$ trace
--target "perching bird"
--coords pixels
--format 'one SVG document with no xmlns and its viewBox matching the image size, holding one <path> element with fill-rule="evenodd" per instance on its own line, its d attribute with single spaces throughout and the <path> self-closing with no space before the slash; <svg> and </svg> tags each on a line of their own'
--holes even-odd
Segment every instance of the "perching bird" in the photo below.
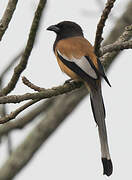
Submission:
<svg viewBox="0 0 132 180">
<path fill-rule="evenodd" d="M 90 93 L 91 104 L 94 117 L 96 123 L 97 123 L 99 134 L 101 146 L 101 151 L 103 167 L 103 174 L 105 174 L 108 176 L 112 175 L 113 167 L 109 151 L 105 121 L 105 110 L 101 89 L 101 78 L 103 77 L 105 80 L 109 85 L 110 87 L 110 84 L 104 72 L 104 70 L 99 58 L 97 58 L 95 54 L 92 46 L 87 39 L 84 38 L 83 32 L 80 26 L 77 24 L 73 22 L 69 21 L 64 21 L 55 25 L 51 25 L 46 30 L 53 31 L 57 34 L 53 47 L 54 52 L 61 70 L 74 80 L 80 80 L 84 82 Z"/>
</svg>

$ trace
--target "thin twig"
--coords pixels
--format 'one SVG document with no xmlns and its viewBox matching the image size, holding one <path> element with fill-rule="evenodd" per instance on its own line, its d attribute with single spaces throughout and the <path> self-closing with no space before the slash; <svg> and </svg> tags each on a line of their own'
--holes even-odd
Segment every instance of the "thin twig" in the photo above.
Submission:
<svg viewBox="0 0 132 180">
<path fill-rule="evenodd" d="M 112 8 L 114 4 L 114 2 L 117 0 L 107 0 L 107 2 L 105 8 L 102 13 L 101 17 L 97 26 L 95 41 L 94 46 L 94 51 L 95 53 L 99 58 L 100 54 L 100 50 L 99 52 L 101 44 L 101 43 L 103 39 L 102 37 L 103 29 L 105 25 L 105 23 Z"/>
<path fill-rule="evenodd" d="M 35 13 L 35 14 L 31 27 L 29 36 L 25 50 L 23 54 L 20 62 L 16 67 L 14 70 L 14 74 L 12 75 L 11 79 L 5 88 L 3 88 L 0 92 L 0 96 L 2 96 L 6 95 L 12 91 L 15 87 L 21 74 L 26 67 L 27 65 L 28 59 L 30 55 L 35 41 L 36 33 L 38 29 L 39 23 L 42 13 L 43 10 L 45 6 L 47 1 L 45 0 L 40 0 L 39 4 Z"/>
<path fill-rule="evenodd" d="M 54 103 L 55 99 L 56 98 L 52 98 L 48 99 L 47 101 L 45 101 L 34 108 L 27 113 L 25 113 L 27 114 L 11 122 L 9 122 L 5 124 L 3 124 L 0 128 L 0 137 L 9 133 L 13 130 L 25 128 L 24 127 L 27 125 L 31 122 L 39 115 L 44 112 Z M 3 121 L 6 121 L 6 119 L 3 119 Z"/>
<path fill-rule="evenodd" d="M 20 107 L 18 108 L 14 111 L 13 111 L 9 114 L 5 115 L 5 116 L 0 118 L 0 124 L 3 124 L 15 118 L 16 116 L 27 108 L 34 104 L 35 104 L 35 103 L 40 101 L 40 99 L 35 99 L 37 100 L 32 100 L 27 103 L 26 103 Z"/>
<path fill-rule="evenodd" d="M 36 97 L 36 94 L 39 98 L 34 98 L 36 99 L 32 100 L 18 108 L 14 111 L 9 114 L 5 115 L 5 116 L 0 118 L 0 124 L 3 124 L 13 119 L 20 113 L 30 106 L 38 102 L 43 99 L 43 95 L 45 94 L 46 96 L 46 94 L 50 97 L 59 95 L 60 93 L 63 94 L 67 92 L 72 92 L 70 91 L 78 88 L 76 87 L 80 88 L 82 84 L 82 82 L 71 82 L 73 83 L 69 83 L 62 85 L 64 86 L 58 86 L 60 87 L 49 89 L 51 90 L 43 91 L 38 93 L 34 93 L 30 94 L 32 93 L 25 94 L 25 98 L 27 96 L 32 96 Z M 20 99 L 16 96 L 11 96 L 10 97 L 13 101 L 13 99 L 19 101 Z M 23 94 L 22 96 L 18 96 L 23 99 L 24 98 Z M 5 98 L 10 96 L 5 96 L 3 97 L 0 98 L 0 99 L 6 97 Z M 39 97 L 38 95 L 39 93 Z"/>
<path fill-rule="evenodd" d="M 68 95 L 64 95 L 58 98 L 51 108 L 47 111 L 46 116 L 47 117 L 43 117 L 36 127 L 32 129 L 32 130 L 26 138 L 17 148 L 12 154 L 10 157 L 1 168 L 0 171 L 0 179 L 8 180 L 9 179 L 13 179 L 16 174 L 24 167 L 34 154 L 46 140 L 57 128 L 60 124 L 69 114 L 86 95 L 87 94 L 87 90 L 83 88 L 84 89 L 80 91 L 76 91 L 76 93 L 72 93 Z M 63 107 L 61 111 L 57 110 L 61 107 Z"/>
<path fill-rule="evenodd" d="M 0 97 L 0 104 L 11 103 L 19 103 L 26 100 L 32 100 L 30 99 L 34 100 L 39 99 L 39 100 L 47 98 L 49 98 L 60 95 L 66 93 L 71 92 L 71 91 L 81 87 L 83 83 L 81 82 L 74 82 L 76 81 L 73 82 L 64 84 L 63 86 L 54 87 L 50 89 L 46 89 L 43 91 L 35 93 L 28 93 L 21 95 L 13 95 Z"/>
<path fill-rule="evenodd" d="M 16 103 L 20 101 L 21 100 L 28 100 L 25 98 L 39 98 L 38 100 L 48 97 L 56 96 L 60 94 L 62 94 L 68 92 L 77 88 L 80 88 L 82 84 L 81 82 L 71 82 L 73 83 L 68 83 L 58 87 L 43 91 L 39 93 L 29 93 L 24 95 L 14 96 L 9 96 L 1 97 L 0 100 L 1 103 L 6 103 L 11 102 L 9 103 L 14 102 Z M 113 52 L 111 53 L 106 53 L 101 59 L 101 60 L 105 67 L 107 69 L 110 64 L 112 63 L 114 57 L 115 58 L 119 52 Z M 120 43 L 128 40 L 132 37 L 132 25 L 126 27 L 124 32 L 123 33 L 118 39 L 116 42 Z M 10 114 L 6 116 L 2 118 L 4 119 L 0 119 L 1 122 L 0 123 L 4 123 L 14 118 L 14 115 L 17 116 L 17 112 L 18 114 L 22 111 L 28 107 L 29 106 L 24 106 L 24 109 L 20 107 L 20 108 L 13 112 L 13 116 L 12 114 Z M 36 100 L 35 104 L 37 102 Z M 10 97 L 10 101 L 9 99 Z M 3 102 L 2 101 L 3 99 Z"/>
<path fill-rule="evenodd" d="M 40 99 L 49 98 L 55 96 L 66 93 L 81 87 L 82 83 L 80 82 L 70 82 L 72 83 L 65 84 L 62 86 L 55 87 L 50 89 L 43 89 L 45 90 L 38 93 L 27 93 L 23 95 L 13 95 L 0 97 L 0 102 L 1 104 L 8 103 L 18 103 L 26 100 L 33 99 L 31 100 Z M 119 51 L 121 48 L 125 46 L 125 47 L 132 46 L 132 42 L 131 39 L 129 44 L 128 42 L 130 41 L 125 42 L 125 40 L 128 40 L 130 36 L 131 38 L 132 32 L 132 25 L 126 27 L 124 32 L 118 39 L 118 40 L 114 43 L 119 45 L 116 50 L 120 47 Z M 29 84 L 29 87 L 36 87 L 26 79 L 27 80 L 27 84 Z M 38 89 L 42 89 L 44 88 L 40 88 Z M 116 47 L 115 45 L 114 48 Z M 105 62 L 104 65 L 105 67 Z M 104 48 L 105 50 L 105 47 Z"/>
<path fill-rule="evenodd" d="M 99 7 L 101 12 L 102 12 L 104 5 L 104 1 L 100 0 L 96 0 L 96 1 L 100 7 Z M 111 13 L 109 17 L 110 20 L 111 18 L 112 22 L 114 20 L 115 22 L 116 18 L 112 13 Z"/>
<path fill-rule="evenodd" d="M 53 107 L 48 110 L 47 116 L 43 119 L 41 121 L 38 125 L 38 126 L 33 129 L 28 136 L 23 142 L 21 145 L 19 145 L 12 155 L 5 163 L 0 170 L 0 179 L 9 180 L 9 179 L 13 179 L 20 171 L 24 167 L 28 164 L 34 155 L 35 153 L 40 147 L 56 129 L 72 111 L 82 99 L 82 98 L 86 96 L 82 90 L 83 89 L 79 90 L 80 94 L 76 94 L 77 93 L 72 93 L 71 96 L 66 96 L 66 97 L 65 101 L 68 103 L 64 103 L 63 95 L 62 97 L 61 95 L 58 99 L 60 98 L 60 103 L 59 100 L 55 103 Z M 104 57 L 104 62 L 107 61 L 108 63 L 106 67 L 108 67 L 112 61 L 111 60 L 112 57 L 114 58 L 120 53 L 116 52 L 112 53 L 114 52 L 110 53 L 106 53 L 108 54 L 112 54 L 112 56 L 107 56 Z M 123 17 L 122 17 L 118 20 L 120 21 L 120 25 L 116 26 L 118 25 L 116 24 L 114 29 L 118 30 L 118 31 L 122 29 L 120 28 L 124 22 L 123 21 Z M 128 6 L 131 7 L 131 11 L 129 12 L 132 12 L 132 3 L 131 1 Z M 132 19 L 129 15 L 130 24 L 132 23 Z M 128 14 L 128 8 L 126 11 L 126 17 Z M 114 41 L 116 41 L 117 37 L 115 37 Z M 67 102 L 71 100 L 70 104 Z M 74 95 L 75 94 L 75 98 L 74 100 Z M 110 57 L 110 62 L 109 60 Z M 65 109 L 64 107 L 65 104 Z M 72 103 L 72 107 L 71 106 Z"/>
<path fill-rule="evenodd" d="M 76 85 L 78 85 L 80 86 L 79 87 L 81 87 L 81 83 L 80 85 L 79 84 L 80 82 L 76 83 L 78 82 L 74 82 L 66 84 L 63 86 L 59 86 L 59 87 L 48 90 L 45 90 L 44 92 L 40 92 L 43 94 L 41 94 L 44 99 L 44 96 L 46 92 L 47 94 L 47 91 L 50 98 L 52 93 L 52 95 L 55 95 L 53 96 L 58 95 L 58 89 L 60 92 L 60 88 L 62 89 L 61 93 L 68 92 L 72 90 L 77 88 Z M 131 25 L 127 27 L 123 33 L 118 39 L 116 42 L 120 43 L 128 40 L 132 37 L 132 25 Z M 106 69 L 111 62 L 112 64 L 112 58 L 116 56 L 118 53 L 119 52 L 116 52 L 112 53 L 108 53 L 101 58 L 101 60 L 103 63 L 105 67 Z M 17 110 L 13 112 L 13 115 L 12 113 L 4 117 L 2 118 L 4 119 L 0 119 L 1 122 L 0 123 L 4 123 L 12 119 L 17 116 L 17 112 L 18 114 L 26 108 L 28 107 L 27 104 L 26 107 L 25 105 L 23 110 L 23 107 L 22 108 L 18 108 Z M 2 98 L 6 98 L 8 99 L 7 97 L 11 98 L 10 100 L 14 99 L 16 103 L 19 100 L 17 99 L 12 96 L 8 96 L 6 97 L 1 97 L 0 100 L 2 100 Z M 23 96 L 30 96 L 36 94 L 37 96 L 36 98 L 38 98 L 38 95 L 39 93 L 34 93 L 32 94 L 28 94 L 17 97 L 18 98 L 23 98 Z M 48 92 L 48 91 L 52 91 L 51 92 L 51 94 Z M 71 85 L 75 85 L 75 86 L 72 87 Z M 35 104 L 37 102 L 36 100 Z M 70 90 L 69 88 L 70 86 Z M 66 91 L 67 90 L 69 91 Z M 31 104 L 32 106 L 32 103 Z"/>
<path fill-rule="evenodd" d="M 14 11 L 15 11 L 18 0 L 9 0 L 8 4 L 5 11 L 3 16 L 1 20 L 0 21 L 0 42 L 6 30 L 7 29 L 10 22 L 12 18 Z"/>
<path fill-rule="evenodd" d="M 44 89 L 46 88 L 42 88 L 38 86 L 37 86 L 32 83 L 24 76 L 23 75 L 22 80 L 25 85 L 38 92 L 46 90 Z"/>
</svg>

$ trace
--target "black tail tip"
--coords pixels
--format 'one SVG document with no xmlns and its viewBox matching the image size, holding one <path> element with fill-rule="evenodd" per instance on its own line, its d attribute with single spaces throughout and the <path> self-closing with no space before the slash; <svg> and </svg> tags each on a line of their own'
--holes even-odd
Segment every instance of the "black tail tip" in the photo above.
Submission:
<svg viewBox="0 0 132 180">
<path fill-rule="evenodd" d="M 104 171 L 103 174 L 109 176 L 111 175 L 113 171 L 113 167 L 111 159 L 107 160 L 109 159 L 103 158 L 102 159 L 103 167 Z"/>
</svg>

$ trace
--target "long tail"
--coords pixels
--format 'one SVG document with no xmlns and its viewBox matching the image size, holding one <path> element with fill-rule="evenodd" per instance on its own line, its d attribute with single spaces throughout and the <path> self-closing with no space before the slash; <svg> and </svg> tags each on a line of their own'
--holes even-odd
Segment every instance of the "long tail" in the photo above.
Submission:
<svg viewBox="0 0 132 180">
<path fill-rule="evenodd" d="M 98 89 L 91 89 L 90 93 L 90 97 L 92 109 L 94 117 L 95 120 L 98 126 L 99 135 L 100 139 L 101 147 L 102 160 L 103 166 L 104 171 L 103 174 L 107 174 L 105 175 L 110 176 L 112 174 L 113 168 L 112 162 L 110 156 L 109 150 L 107 137 L 107 133 L 105 121 L 105 109 L 102 95 L 101 88 L 102 87 L 98 87 Z"/>
</svg>

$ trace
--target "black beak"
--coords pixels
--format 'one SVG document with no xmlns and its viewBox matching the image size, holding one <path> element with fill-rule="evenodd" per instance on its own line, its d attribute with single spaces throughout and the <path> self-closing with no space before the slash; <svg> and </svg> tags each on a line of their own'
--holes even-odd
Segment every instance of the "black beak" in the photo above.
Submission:
<svg viewBox="0 0 132 180">
<path fill-rule="evenodd" d="M 60 30 L 56 25 L 52 25 L 48 27 L 47 30 L 56 32 L 57 34 Z"/>
</svg>

